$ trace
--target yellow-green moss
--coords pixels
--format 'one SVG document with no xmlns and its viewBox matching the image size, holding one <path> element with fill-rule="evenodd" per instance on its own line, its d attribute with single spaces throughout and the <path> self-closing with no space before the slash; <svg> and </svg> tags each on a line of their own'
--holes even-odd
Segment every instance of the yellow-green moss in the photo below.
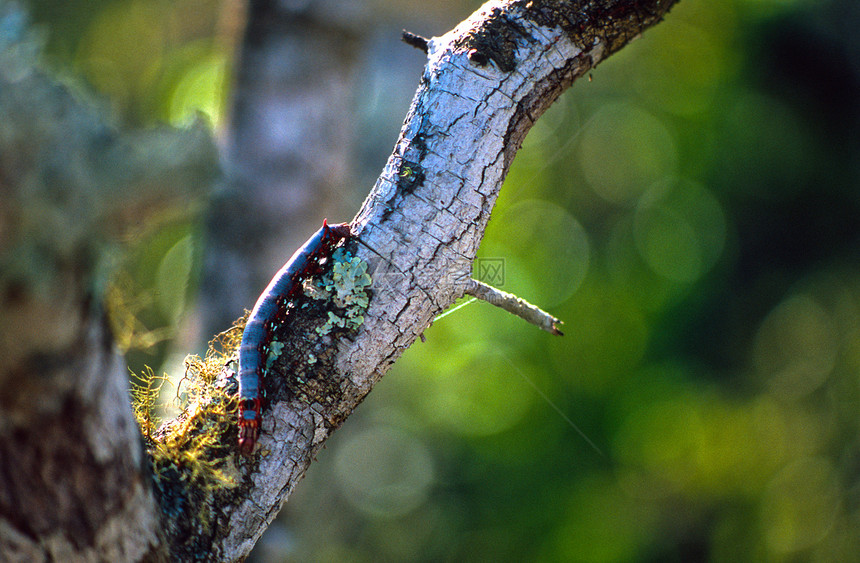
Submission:
<svg viewBox="0 0 860 563">
<path fill-rule="evenodd" d="M 213 496 L 219 492 L 236 487 L 238 474 L 234 453 L 236 411 L 237 407 L 230 381 L 235 382 L 235 355 L 246 319 L 240 319 L 233 327 L 213 339 L 204 358 L 189 355 L 185 361 L 185 372 L 178 385 L 177 397 L 181 402 L 182 414 L 158 426 L 157 417 L 153 414 L 159 391 L 168 378 L 156 376 L 150 368 L 137 377 L 132 389 L 132 405 L 147 447 L 160 506 L 168 517 L 177 518 L 193 513 L 194 517 L 205 524 L 209 521 Z"/>
<path fill-rule="evenodd" d="M 233 327 L 213 339 L 204 358 L 189 355 L 185 361 L 185 372 L 178 384 L 176 396 L 182 411 L 180 415 L 161 424 L 154 414 L 161 388 L 169 379 L 165 376 L 156 376 L 150 368 L 136 376 L 132 389 L 132 404 L 149 453 L 159 505 L 166 517 L 176 522 L 194 519 L 207 525 L 211 521 L 215 496 L 237 486 L 240 476 L 236 446 L 237 395 L 238 389 L 236 355 L 247 318 L 236 321 Z M 329 301 L 338 313 L 328 311 L 328 320 L 316 331 L 324 334 L 336 327 L 354 329 L 361 325 L 369 300 L 367 290 L 371 283 L 366 262 L 339 248 L 333 255 L 331 269 L 323 275 L 306 283 L 306 294 L 315 299 Z M 283 351 L 284 344 L 274 339 L 270 344 L 267 364 L 274 362 Z M 314 363 L 317 357 L 308 357 L 308 363 Z"/>
</svg>

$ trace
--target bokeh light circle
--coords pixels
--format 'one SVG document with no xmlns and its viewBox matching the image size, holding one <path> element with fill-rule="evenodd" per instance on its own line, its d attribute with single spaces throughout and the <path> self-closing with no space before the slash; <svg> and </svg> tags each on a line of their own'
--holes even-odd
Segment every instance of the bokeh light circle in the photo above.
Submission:
<svg viewBox="0 0 860 563">
<path fill-rule="evenodd" d="M 489 241 L 483 248 L 481 260 L 503 260 L 505 274 L 503 283 L 483 280 L 504 290 L 525 296 L 530 302 L 538 303 L 545 308 L 565 301 L 578 289 L 584 279 L 589 266 L 590 248 L 587 233 L 576 218 L 559 205 L 543 200 L 526 200 L 512 206 L 497 220 L 497 224 L 504 226 L 505 239 Z"/>
<path fill-rule="evenodd" d="M 636 247 L 641 257 L 655 273 L 674 282 L 689 283 L 698 279 L 716 263 L 724 248 L 727 228 L 722 206 L 709 191 L 699 184 L 691 181 L 674 180 L 657 182 L 640 199 L 634 217 L 634 234 Z"/>
<path fill-rule="evenodd" d="M 776 396 L 785 399 L 797 399 L 805 396 L 817 389 L 826 381 L 835 366 L 838 354 L 836 331 L 829 313 L 808 295 L 796 295 L 779 304 L 763 321 L 755 337 L 753 353 L 753 362 L 759 374 L 765 378 L 770 389 Z"/>
<path fill-rule="evenodd" d="M 578 149 L 578 156 L 585 179 L 596 194 L 612 203 L 621 204 L 638 198 L 648 186 L 660 179 L 675 174 L 677 163 L 677 152 L 674 139 L 661 121 L 649 113 L 630 104 L 606 104 L 591 118 L 582 133 Z"/>
<path fill-rule="evenodd" d="M 530 367 L 522 363 L 513 364 L 512 360 L 497 350 L 498 343 L 491 341 L 483 341 L 466 344 L 450 351 L 445 359 L 440 359 L 439 368 L 429 376 L 427 382 L 432 388 L 423 394 L 421 400 L 428 420 L 458 434 L 469 436 L 485 436 L 504 432 L 520 421 L 533 403 L 535 393 L 522 377 Z"/>
<path fill-rule="evenodd" d="M 424 503 L 429 495 L 435 472 L 433 460 L 426 447 L 414 437 L 398 429 L 387 427 L 375 427 L 351 436 L 336 452 L 335 471 L 340 488 L 351 505 L 361 511 L 375 516 L 394 517 L 407 513 Z"/>
<path fill-rule="evenodd" d="M 791 463 L 778 473 L 766 488 L 761 506 L 761 519 L 767 545 L 771 551 L 782 556 L 810 547 L 820 541 L 831 530 L 842 496 L 835 470 L 830 460 L 820 457 L 801 458 Z"/>
<path fill-rule="evenodd" d="M 198 112 L 205 114 L 216 129 L 220 126 L 224 112 L 224 103 L 223 99 L 228 72 L 227 61 L 222 55 L 212 55 L 187 70 L 177 84 L 170 98 L 169 109 L 169 117 L 172 124 L 183 125 L 194 119 Z"/>
</svg>

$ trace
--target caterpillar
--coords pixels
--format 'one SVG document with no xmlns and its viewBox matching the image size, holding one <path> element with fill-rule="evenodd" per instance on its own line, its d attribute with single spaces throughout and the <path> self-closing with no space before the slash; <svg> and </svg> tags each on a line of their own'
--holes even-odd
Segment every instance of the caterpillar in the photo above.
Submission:
<svg viewBox="0 0 860 563">
<path fill-rule="evenodd" d="M 238 365 L 239 400 L 238 417 L 238 446 L 242 455 L 251 455 L 255 448 L 261 426 L 262 395 L 264 383 L 263 376 L 273 332 L 286 321 L 287 305 L 301 290 L 303 279 L 317 271 L 321 260 L 329 257 L 338 243 L 351 236 L 350 224 L 344 223 L 329 225 L 325 219 L 321 228 L 304 243 L 275 275 L 255 304 L 250 314 L 240 342 Z"/>
</svg>

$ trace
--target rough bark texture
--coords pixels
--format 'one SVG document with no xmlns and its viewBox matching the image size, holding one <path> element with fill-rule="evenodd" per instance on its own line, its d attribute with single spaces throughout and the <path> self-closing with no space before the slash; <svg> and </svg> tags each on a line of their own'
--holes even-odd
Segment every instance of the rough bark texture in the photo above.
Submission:
<svg viewBox="0 0 860 563">
<path fill-rule="evenodd" d="M 472 262 L 508 167 L 531 125 L 566 87 L 647 27 L 659 21 L 674 2 L 664 0 L 510 1 L 489 3 L 451 32 L 429 42 L 427 65 L 393 153 L 353 224 L 361 241 L 375 250 L 353 244 L 353 250 L 373 265 L 374 291 L 362 328 L 347 337 L 314 337 L 315 309 L 296 314 L 283 338 L 289 351 L 275 365 L 263 425 L 261 452 L 250 459 L 234 459 L 242 486 L 205 500 L 209 520 L 178 525 L 177 516 L 154 508 L 141 450 L 123 389 L 125 378 L 96 307 L 89 307 L 96 251 L 86 245 L 122 218 L 103 211 L 104 203 L 81 205 L 91 217 L 70 242 L 68 231 L 53 240 L 27 222 L 14 223 L 13 237 L 23 237 L 21 252 L 43 252 L 45 244 L 60 247 L 47 266 L 52 275 L 40 289 L 30 282 L 40 277 L 26 271 L 2 276 L 3 335 L 0 374 L 0 547 L 4 560 L 188 560 L 242 560 L 273 519 L 331 432 L 344 421 L 391 365 L 439 313 L 464 293 Z M 142 159 L 148 169 L 120 168 L 109 157 L 124 156 L 123 143 L 109 135 L 95 136 L 100 142 L 49 138 L 45 147 L 84 147 L 77 173 L 96 161 L 134 187 L 130 200 L 141 200 L 138 191 L 161 185 L 139 180 L 141 174 L 158 168 L 152 155 Z M 42 155 L 25 163 L 35 139 L 26 135 L 9 141 L 0 151 L 0 186 L 4 193 L 32 185 L 32 177 L 9 172 L 36 167 Z M 118 180 L 67 178 L 59 194 L 80 193 L 99 185 L 92 202 L 114 201 Z M 52 123 L 65 113 L 26 93 L 2 114 L 23 116 L 33 106 Z M 161 172 L 181 175 L 176 163 L 183 154 L 190 164 L 194 150 L 207 154 L 206 143 L 185 143 L 170 151 Z M 56 202 L 56 176 L 44 178 L 46 209 L 68 213 L 69 201 Z M 23 87 L 20 75 L 0 85 L 0 98 Z M 41 235 L 44 244 L 28 246 L 26 235 Z M 68 268 L 69 263 L 86 265 L 83 273 Z M 309 366 L 306 354 L 313 353 L 318 360 Z M 54 312 L 63 311 L 67 318 L 60 322 Z"/>
<path fill-rule="evenodd" d="M 322 359 L 312 370 L 295 362 L 279 364 L 286 389 L 274 391 L 263 424 L 262 447 L 271 453 L 261 458 L 248 476 L 253 487 L 234 509 L 229 511 L 229 536 L 222 544 L 226 559 L 238 558 L 247 553 L 274 517 L 329 434 L 341 424 L 406 348 L 429 326 L 435 316 L 463 294 L 477 248 L 507 170 L 528 129 L 566 87 L 665 15 L 673 2 L 518 2 L 490 2 L 448 34 L 430 40 L 427 65 L 393 153 L 354 222 L 361 241 L 375 250 L 356 245 L 355 252 L 372 264 L 374 294 L 363 325 L 354 337 L 337 339 L 335 356 L 320 353 L 329 342 L 310 344 L 310 337 L 289 341 L 290 356 L 302 359 L 309 350 Z"/>
<path fill-rule="evenodd" d="M 122 134 L 105 123 L 101 114 L 36 69 L 39 41 L 29 36 L 24 15 L 16 7 L 0 1 L 0 171 L 0 561 L 132 561 L 168 552 L 159 535 L 160 514 L 155 505 L 139 430 L 132 415 L 127 388 L 128 372 L 103 315 L 104 272 L 102 266 L 112 247 L 141 224 L 166 211 L 200 199 L 215 177 L 217 157 L 210 135 L 203 125 L 184 133 L 165 129 Z"/>
<path fill-rule="evenodd" d="M 139 560 L 151 550 L 163 550 L 158 539 L 158 515 L 148 481 L 139 431 L 130 411 L 125 387 L 126 371 L 121 356 L 115 353 L 107 327 L 82 314 L 79 318 L 82 339 L 70 349 L 57 350 L 54 357 L 32 356 L 16 367 L 21 370 L 2 386 L 4 399 L 20 404 L 4 406 L 4 429 L 0 436 L 0 553 L 5 561 L 120 561 Z M 29 408 L 32 397 L 15 396 L 17 391 L 38 396 L 38 409 Z M 31 385 L 14 385 L 19 378 Z"/>
</svg>

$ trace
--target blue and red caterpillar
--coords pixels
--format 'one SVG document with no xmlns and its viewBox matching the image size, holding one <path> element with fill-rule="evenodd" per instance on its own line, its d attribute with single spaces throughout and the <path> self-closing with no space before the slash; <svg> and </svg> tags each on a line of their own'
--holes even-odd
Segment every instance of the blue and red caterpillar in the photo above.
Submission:
<svg viewBox="0 0 860 563">
<path fill-rule="evenodd" d="M 240 452 L 246 456 L 253 453 L 260 432 L 263 380 L 263 376 L 273 332 L 286 321 L 287 304 L 302 290 L 302 283 L 305 278 L 318 272 L 322 260 L 329 257 L 338 243 L 352 235 L 348 223 L 329 225 L 324 221 L 322 227 L 301 247 L 293 255 L 274 277 L 256 303 L 251 312 L 243 333 L 239 350 L 239 420 L 238 443 Z"/>
</svg>

